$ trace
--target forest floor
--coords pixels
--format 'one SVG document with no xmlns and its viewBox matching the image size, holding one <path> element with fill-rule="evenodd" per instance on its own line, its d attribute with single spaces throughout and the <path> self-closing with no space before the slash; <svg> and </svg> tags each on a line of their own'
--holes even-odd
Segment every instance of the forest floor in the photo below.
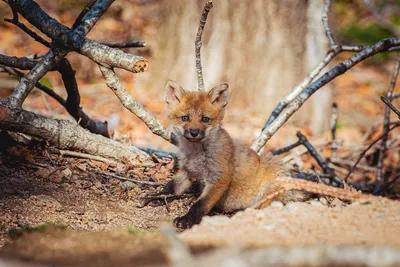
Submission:
<svg viewBox="0 0 400 267">
<path fill-rule="evenodd" d="M 161 186 L 144 185 L 120 180 L 115 176 L 119 171 L 116 166 L 84 159 L 69 158 L 49 154 L 38 146 L 28 148 L 20 144 L 10 144 L 7 148 L 3 148 L 0 158 L 0 255 L 7 264 L 15 263 L 32 265 L 37 264 L 64 266 L 76 265 L 85 266 L 128 266 L 134 262 L 139 266 L 166 263 L 169 259 L 168 249 L 170 245 L 158 229 L 161 224 L 185 213 L 193 202 L 192 198 L 175 200 L 164 206 L 139 208 L 138 197 L 144 192 L 155 190 Z M 275 247 L 287 248 L 332 245 L 358 245 L 365 248 L 384 247 L 400 250 L 400 202 L 383 198 L 349 204 L 333 198 L 319 198 L 306 203 L 291 203 L 285 206 L 279 204 L 262 210 L 249 209 L 231 216 L 219 215 L 204 218 L 201 224 L 179 234 L 178 238 L 188 245 L 200 261 L 206 253 L 216 253 L 209 248 L 234 247 L 249 249 Z M 152 177 L 158 177 L 158 181 L 165 182 L 173 167 L 173 161 L 164 160 L 156 162 L 156 168 L 135 168 L 128 170 L 129 174 L 140 181 L 153 181 Z"/>
</svg>

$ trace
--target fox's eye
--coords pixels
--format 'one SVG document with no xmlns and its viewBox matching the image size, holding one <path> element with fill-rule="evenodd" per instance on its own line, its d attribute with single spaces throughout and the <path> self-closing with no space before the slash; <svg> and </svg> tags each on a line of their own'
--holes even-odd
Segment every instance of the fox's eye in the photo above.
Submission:
<svg viewBox="0 0 400 267">
<path fill-rule="evenodd" d="M 189 121 L 189 116 L 187 115 L 185 115 L 181 117 L 181 120 L 185 122 Z"/>
<path fill-rule="evenodd" d="M 209 122 L 210 119 L 208 117 L 204 116 L 201 118 L 201 121 L 205 123 Z"/>
</svg>

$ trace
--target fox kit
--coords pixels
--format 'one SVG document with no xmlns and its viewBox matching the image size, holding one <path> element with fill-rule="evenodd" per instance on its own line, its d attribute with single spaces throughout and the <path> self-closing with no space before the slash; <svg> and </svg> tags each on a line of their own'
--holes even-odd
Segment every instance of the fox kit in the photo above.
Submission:
<svg viewBox="0 0 400 267">
<path fill-rule="evenodd" d="M 221 126 L 225 108 L 228 103 L 228 84 L 223 84 L 212 89 L 208 92 L 197 92 L 186 91 L 174 81 L 168 81 L 166 85 L 166 100 L 173 131 L 178 135 L 180 154 L 178 162 L 180 169 L 161 193 L 182 194 L 190 188 L 195 181 L 200 182 L 203 192 L 185 216 L 176 218 L 174 222 L 177 227 L 189 229 L 192 225 L 200 223 L 202 217 L 208 214 L 213 208 L 226 212 L 230 212 L 244 209 L 258 202 L 264 197 L 280 189 L 279 183 L 275 181 L 276 176 L 285 175 L 285 170 L 279 159 L 273 156 L 267 156 L 259 157 L 256 152 L 238 143 L 234 142 L 230 136 Z M 284 202 L 296 199 L 300 195 L 289 192 L 277 198 Z"/>
</svg>

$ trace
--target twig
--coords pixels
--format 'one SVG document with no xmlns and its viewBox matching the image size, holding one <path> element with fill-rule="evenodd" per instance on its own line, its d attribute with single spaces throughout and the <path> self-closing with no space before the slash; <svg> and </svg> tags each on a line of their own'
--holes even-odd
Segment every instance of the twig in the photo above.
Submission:
<svg viewBox="0 0 400 267">
<path fill-rule="evenodd" d="M 173 134 L 170 130 L 166 128 L 152 115 L 147 111 L 129 94 L 116 75 L 113 70 L 105 66 L 99 65 L 101 71 L 107 85 L 114 93 L 119 99 L 126 109 L 127 109 L 141 119 L 153 133 L 163 138 L 176 146 L 178 144 L 178 140 L 175 134 Z"/>
<path fill-rule="evenodd" d="M 383 96 L 381 96 L 381 100 L 397 115 L 400 120 L 400 112 L 397 108 L 393 106 L 387 98 Z"/>
<path fill-rule="evenodd" d="M 325 173 L 331 174 L 333 178 L 333 181 L 339 184 L 343 183 L 342 182 L 342 179 L 338 176 L 335 174 L 334 170 L 327 165 L 322 158 L 315 149 L 305 136 L 299 131 L 296 134 L 299 139 L 299 140 L 307 149 L 311 155 L 317 162 L 319 166 L 323 169 Z"/>
<path fill-rule="evenodd" d="M 400 98 L 400 93 L 399 94 L 395 94 L 391 96 L 393 97 L 390 99 L 394 100 Z"/>
<path fill-rule="evenodd" d="M 112 48 L 131 48 L 142 47 L 146 47 L 146 42 L 138 41 L 134 42 L 117 43 L 113 44 L 109 43 L 102 43 L 102 44 Z"/>
<path fill-rule="evenodd" d="M 22 58 L 12 56 L 8 56 L 1 54 L 0 55 L 0 64 L 3 65 L 14 68 L 17 68 L 23 70 L 30 70 L 34 68 L 35 66 L 39 61 L 35 61 L 30 59 L 27 57 L 20 57 Z M 57 70 L 58 67 L 56 67 L 51 70 Z"/>
<path fill-rule="evenodd" d="M 205 91 L 201 61 L 201 56 L 200 52 L 202 44 L 202 35 L 207 18 L 209 12 L 213 6 L 212 0 L 208 0 L 205 5 L 200 19 L 198 30 L 195 42 L 196 67 L 197 70 L 198 88 L 199 91 Z"/>
<path fill-rule="evenodd" d="M 109 138 L 108 123 L 97 120 L 93 120 L 88 117 L 82 110 L 80 103 L 80 96 L 78 86 L 75 77 L 75 72 L 72 68 L 68 60 L 64 58 L 60 62 L 59 67 L 59 71 L 61 75 L 65 88 L 68 94 L 66 102 L 64 106 L 71 116 L 83 127 L 89 130 L 90 132 L 102 135 Z"/>
<path fill-rule="evenodd" d="M 350 167 L 354 165 L 354 162 L 349 160 L 344 159 L 332 158 L 329 161 L 336 165 L 343 165 L 348 166 Z M 363 171 L 374 172 L 376 172 L 376 168 L 365 165 L 358 164 L 356 168 Z"/>
<path fill-rule="evenodd" d="M 365 155 L 367 151 L 379 141 L 383 138 L 384 134 L 383 134 L 376 139 L 363 151 L 362 152 L 359 156 L 357 160 L 348 173 L 344 179 L 345 182 L 347 182 L 347 180 L 350 175 L 354 170 L 357 166 L 358 164 Z M 399 126 L 400 126 L 400 123 L 398 123 L 392 127 L 388 130 L 388 133 Z"/>
<path fill-rule="evenodd" d="M 323 25 L 325 29 L 326 36 L 328 37 L 330 44 L 331 47 L 334 47 L 336 44 L 334 37 L 331 30 L 330 29 L 328 19 L 328 14 L 331 4 L 331 0 L 326 0 L 325 5 L 323 10 L 322 19 Z"/>
<path fill-rule="evenodd" d="M 59 154 L 63 156 L 70 156 L 79 158 L 88 159 L 94 160 L 107 163 L 110 164 L 115 164 L 118 162 L 113 160 L 112 160 L 104 158 L 104 157 L 97 156 L 85 153 L 78 152 L 74 151 L 66 150 L 58 150 Z M 54 151 L 53 149 L 52 151 Z"/>
<path fill-rule="evenodd" d="M 384 113 L 383 130 L 383 135 L 380 148 L 379 150 L 378 161 L 376 171 L 376 181 L 374 181 L 378 184 L 382 184 L 383 163 L 385 156 L 385 155 L 387 148 L 388 132 L 390 125 L 390 110 L 389 106 L 385 101 L 386 106 L 385 107 Z M 390 104 L 392 94 L 395 87 L 400 68 L 400 55 L 399 55 L 392 75 L 389 87 L 385 95 L 385 99 L 383 100 L 389 100 L 386 102 Z"/>
<path fill-rule="evenodd" d="M 303 143 L 300 140 L 288 146 L 280 149 L 275 150 L 271 152 L 274 155 L 279 155 L 283 153 L 287 152 L 296 147 L 297 147 Z"/>
<path fill-rule="evenodd" d="M 192 198 L 194 196 L 190 194 L 184 194 L 180 195 L 164 195 L 146 196 L 141 196 L 137 198 L 144 200 L 139 207 L 141 208 L 147 206 L 151 201 L 156 200 L 172 200 L 188 198 Z"/>
<path fill-rule="evenodd" d="M 332 143 L 331 146 L 331 156 L 332 158 L 336 158 L 338 145 L 336 141 L 336 135 L 337 123 L 338 115 L 337 117 L 338 108 L 336 103 L 333 103 L 332 106 L 331 126 Z"/>
<path fill-rule="evenodd" d="M 386 191 L 386 190 L 390 188 L 390 186 L 394 184 L 400 177 L 400 175 L 396 176 L 395 178 L 388 182 L 383 186 L 375 192 L 375 195 L 377 195 L 381 194 Z"/>
<path fill-rule="evenodd" d="M 25 25 L 17 20 L 11 19 L 4 19 L 4 21 L 9 23 L 13 24 L 19 28 L 30 36 L 36 41 L 49 48 L 52 48 L 51 43 L 50 43 L 30 29 Z"/>
<path fill-rule="evenodd" d="M 71 29 L 75 29 L 81 22 L 82 20 L 93 6 L 96 2 L 98 0 L 89 0 L 89 1 L 85 6 L 83 10 L 81 11 L 71 28 Z"/>
<path fill-rule="evenodd" d="M 289 162 L 295 158 L 299 157 L 300 156 L 308 151 L 304 146 L 302 146 L 297 150 L 286 156 L 282 159 L 283 163 L 285 163 Z M 321 140 L 319 141 L 314 142 L 314 147 L 323 147 L 330 144 L 332 142 L 328 141 Z"/>
<path fill-rule="evenodd" d="M 143 184 L 153 186 L 157 186 L 164 185 L 164 183 L 159 182 L 155 182 L 139 180 L 128 178 L 114 174 L 113 174 L 106 172 L 102 172 L 101 174 L 105 176 L 109 176 L 120 180 L 128 181 L 139 184 Z"/>
</svg>

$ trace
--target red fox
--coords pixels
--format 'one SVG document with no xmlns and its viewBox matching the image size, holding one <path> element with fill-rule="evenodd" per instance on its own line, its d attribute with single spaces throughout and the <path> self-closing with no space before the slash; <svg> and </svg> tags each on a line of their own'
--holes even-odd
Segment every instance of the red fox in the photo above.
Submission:
<svg viewBox="0 0 400 267">
<path fill-rule="evenodd" d="M 286 175 L 286 171 L 278 157 L 268 155 L 259 157 L 256 152 L 232 140 L 230 136 L 221 126 L 224 115 L 225 108 L 228 103 L 228 84 L 224 83 L 212 89 L 208 92 L 193 91 L 186 91 L 175 82 L 170 80 L 166 85 L 166 101 L 168 105 L 169 115 L 173 130 L 178 135 L 180 154 L 178 161 L 180 169 L 175 175 L 173 179 L 159 194 L 173 193 L 178 195 L 182 194 L 190 188 L 195 181 L 201 184 L 202 192 L 199 198 L 190 209 L 187 214 L 174 220 L 175 225 L 180 228 L 189 228 L 193 225 L 200 223 L 202 217 L 208 214 L 213 208 L 225 212 L 230 212 L 244 209 L 260 201 L 263 197 L 279 190 L 281 185 L 274 178 Z M 283 202 L 302 199 L 304 195 L 288 191 L 277 199 Z"/>
</svg>

